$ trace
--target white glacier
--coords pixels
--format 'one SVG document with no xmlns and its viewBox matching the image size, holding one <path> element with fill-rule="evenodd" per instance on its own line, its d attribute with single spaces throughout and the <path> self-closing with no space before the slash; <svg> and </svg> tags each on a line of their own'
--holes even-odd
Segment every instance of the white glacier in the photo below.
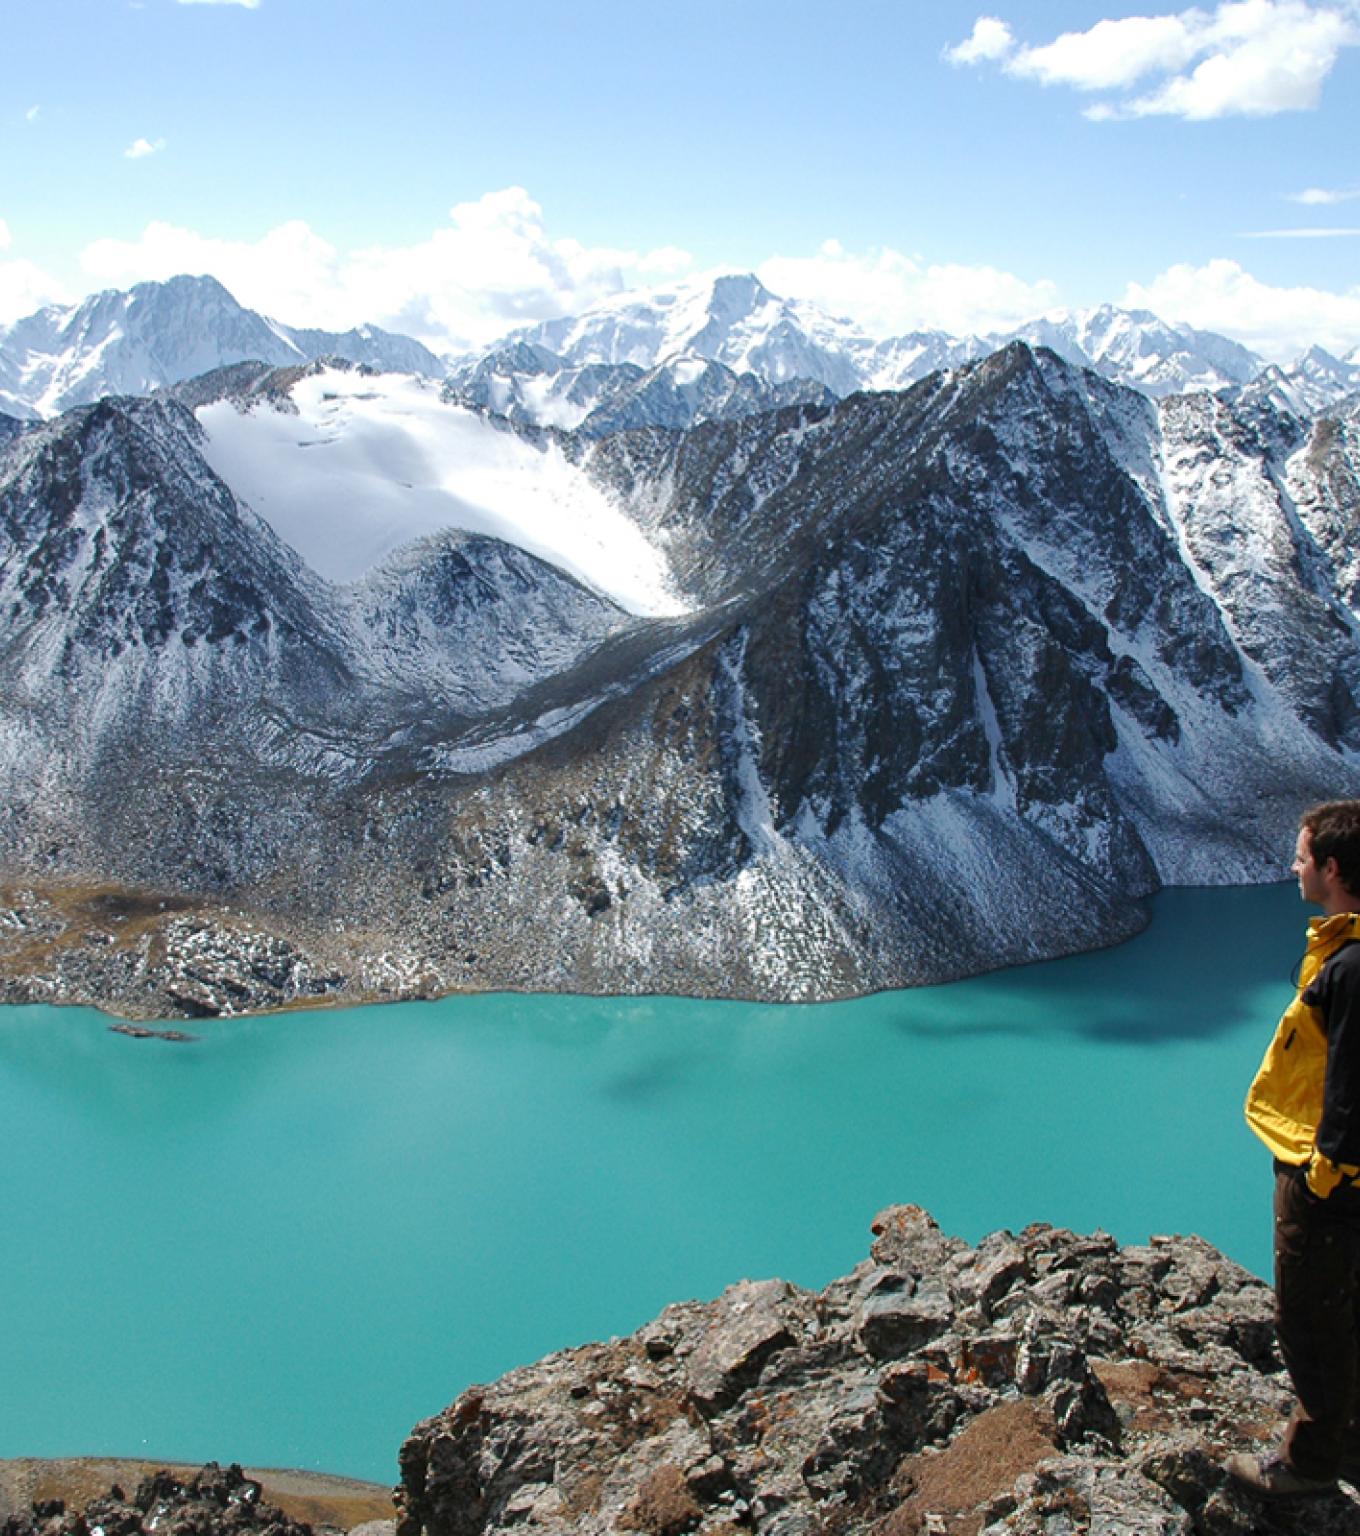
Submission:
<svg viewBox="0 0 1360 1536">
<path fill-rule="evenodd" d="M 461 407 L 443 402 L 435 385 L 408 375 L 373 375 L 328 368 L 301 379 L 291 391 L 292 411 L 257 399 L 247 411 L 224 399 L 196 412 L 206 435 L 204 457 L 226 484 L 321 576 L 338 583 L 356 582 L 397 548 L 434 533 L 452 529 L 499 538 L 545 560 L 636 615 L 669 616 L 686 612 L 663 555 L 649 543 L 634 521 L 618 509 L 552 444 L 539 448 Z"/>
</svg>

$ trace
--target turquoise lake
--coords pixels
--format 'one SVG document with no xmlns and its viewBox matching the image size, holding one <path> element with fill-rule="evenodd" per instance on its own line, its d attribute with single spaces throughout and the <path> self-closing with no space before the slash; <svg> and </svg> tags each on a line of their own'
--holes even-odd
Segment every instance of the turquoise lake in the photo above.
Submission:
<svg viewBox="0 0 1360 1536">
<path fill-rule="evenodd" d="M 739 1278 L 779 1275 L 816 1288 L 865 1257 L 875 1211 L 911 1200 L 965 1239 L 1039 1220 L 1143 1242 L 1151 1232 L 1197 1231 L 1260 1274 L 1269 1268 L 1269 1160 L 1241 1122 L 1241 1097 L 1284 1005 L 1309 912 L 1286 886 L 1160 894 L 1145 934 L 1118 948 L 937 987 L 813 1007 L 504 995 L 197 1024 L 192 1045 L 127 1039 L 90 1009 L 0 1008 L 0 1455 L 141 1455 L 317 1468 L 390 1482 L 404 1433 L 468 1385 L 567 1345 L 633 1330 L 671 1300 L 711 1296 Z"/>
</svg>

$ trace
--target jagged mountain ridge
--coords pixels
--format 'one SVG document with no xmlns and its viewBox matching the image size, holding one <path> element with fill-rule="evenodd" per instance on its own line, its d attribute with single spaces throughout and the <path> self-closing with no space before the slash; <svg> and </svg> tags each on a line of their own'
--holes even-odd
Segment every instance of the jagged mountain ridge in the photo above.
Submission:
<svg viewBox="0 0 1360 1536">
<path fill-rule="evenodd" d="M 1236 400 L 1272 392 L 1289 411 L 1304 416 L 1346 413 L 1360 386 L 1360 349 L 1347 361 L 1338 359 L 1321 347 L 1313 346 L 1288 369 L 1270 364 L 1242 386 L 1221 391 L 1225 398 Z"/>
<path fill-rule="evenodd" d="M 325 582 L 248 510 L 201 457 L 196 417 L 175 402 L 111 402 L 22 435 L 0 458 L 3 600 L 22 617 L 33 549 L 48 550 L 45 578 L 84 592 L 94 541 L 156 492 L 112 473 L 86 441 L 95 415 L 127 441 L 149 435 L 233 534 L 269 554 L 268 637 L 234 625 L 188 649 L 216 648 L 210 675 L 257 654 L 249 688 L 228 696 L 216 738 L 198 720 L 87 709 L 99 658 L 41 676 L 118 746 L 79 763 L 48 757 L 43 708 L 5 711 L 5 869 L 50 883 L 90 869 L 109 881 L 174 891 L 219 924 L 224 904 L 298 944 L 354 998 L 487 985 L 813 997 L 932 979 L 1112 940 L 1141 924 L 1136 898 L 1160 884 L 1277 877 L 1300 800 L 1360 788 L 1356 614 L 1357 425 L 1350 421 L 1305 422 L 1262 401 L 1248 414 L 1203 394 L 1157 403 L 1021 344 L 905 390 L 669 431 L 652 427 L 594 438 L 536 429 L 520 439 L 536 453 L 562 453 L 663 556 L 687 612 L 627 613 L 502 539 L 467 568 L 468 543 L 452 531 L 347 587 Z M 47 984 L 61 992 L 103 988 L 123 1007 L 177 994 L 151 954 L 55 962 Z M 126 621 L 115 632 L 148 666 L 182 668 L 187 618 L 178 609 L 148 637 Z M 306 633 L 327 643 L 288 669 L 278 659 L 287 604 L 309 604 Z M 471 695 L 514 625 L 532 664 Z M 470 679 L 460 701 L 421 681 L 442 644 L 445 666 Z M 242 410 L 299 387 L 293 372 L 249 382 Z M 7 701 L 34 686 L 13 653 L 3 676 Z M 476 603 L 449 600 L 461 580 Z"/>
<path fill-rule="evenodd" d="M 1213 391 L 1247 383 L 1263 369 L 1262 360 L 1247 348 L 1224 337 L 1185 325 L 1169 325 L 1146 310 L 1129 311 L 1103 304 L 1090 310 L 1064 312 L 1026 324 L 1006 337 L 1046 347 L 1078 366 L 1092 366 L 1103 375 L 1157 397 L 1197 390 Z"/>
<path fill-rule="evenodd" d="M 558 367 L 654 366 L 671 355 L 688 351 L 776 383 L 800 376 L 819 382 L 841 398 L 857 389 L 901 389 L 937 370 L 976 361 L 1016 340 L 1047 347 L 1070 361 L 1157 398 L 1194 389 L 1238 389 L 1266 370 L 1265 361 L 1235 341 L 1182 324 L 1170 325 L 1147 311 L 1126 311 L 1107 304 L 1086 310 L 1059 311 L 1006 332 L 958 337 L 936 330 L 879 340 L 870 337 L 849 321 L 828 316 L 808 302 L 779 299 L 748 273 L 694 281 L 673 290 L 617 294 L 579 316 L 554 320 L 513 333 L 503 346 L 535 348 L 555 356 Z M 1315 413 L 1360 386 L 1360 362 L 1338 360 L 1314 346 L 1289 369 L 1278 370 L 1293 409 Z"/>
<path fill-rule="evenodd" d="M 722 363 L 690 351 L 671 354 L 647 370 L 631 362 L 588 364 L 574 368 L 543 347 L 522 341 L 453 368 L 445 385 L 445 398 L 523 425 L 558 427 L 595 438 L 630 428 L 649 426 L 683 428 L 706 421 L 758 414 L 788 405 L 831 402 L 837 397 L 824 385 L 803 377 L 771 384 L 752 372 L 738 372 Z"/>
<path fill-rule="evenodd" d="M 751 274 L 729 274 L 671 289 L 620 293 L 605 300 L 581 315 L 546 321 L 510 335 L 505 345 L 525 344 L 545 348 L 570 366 L 630 364 L 645 370 L 678 353 L 690 352 L 777 384 L 800 378 L 813 379 L 841 397 L 862 386 L 864 375 L 852 356 L 866 341 L 851 323 L 828 316 L 809 303 L 775 297 Z"/>
<path fill-rule="evenodd" d="M 175 400 L 104 400 L 25 433 L 15 446 L 0 503 L 6 549 L 0 572 L 0 601 L 9 611 L 4 653 L 11 696 L 75 764 L 97 770 L 110 751 L 154 736 L 163 752 L 200 750 L 221 726 L 217 749 L 272 766 L 320 771 L 343 741 L 332 772 L 367 766 L 392 731 L 410 733 L 412 703 L 427 715 L 469 717 L 502 707 L 537 678 L 556 675 L 627 619 L 615 605 L 522 549 L 455 529 L 414 540 L 354 584 L 339 587 L 322 579 L 221 481 L 202 457 L 204 434 L 193 415 Z M 242 733 L 242 711 L 268 728 Z"/>
<path fill-rule="evenodd" d="M 96 295 L 77 307 L 52 307 L 0 330 L 0 409 L 30 420 L 112 393 L 143 393 L 185 381 L 210 369 L 251 360 L 282 367 L 326 356 L 432 377 L 449 376 L 452 397 L 521 422 L 601 433 L 631 425 L 687 426 L 709 418 L 757 412 L 825 392 L 840 398 L 859 389 L 901 389 L 932 372 L 977 360 L 1016 339 L 1048 347 L 1072 362 L 1158 397 L 1193 389 L 1241 391 L 1268 377 L 1294 413 L 1318 415 L 1360 388 L 1360 349 L 1344 360 L 1312 346 L 1289 368 L 1276 368 L 1225 337 L 1105 305 L 1090 310 L 1057 312 L 1005 333 L 957 337 L 933 330 L 878 340 L 807 302 L 779 298 L 750 274 L 730 273 L 673 288 L 619 293 L 581 315 L 554 319 L 517 332 L 473 356 L 441 361 L 417 342 L 367 326 L 343 334 L 291 327 L 243 309 L 215 279 L 184 277 Z"/>
<path fill-rule="evenodd" d="M 109 289 L 72 306 L 49 306 L 0 330 L 0 409 L 22 418 L 44 418 L 112 394 L 147 394 L 228 364 L 255 360 L 281 367 L 329 355 L 403 372 L 439 376 L 444 371 L 438 359 L 418 342 L 367 326 L 340 333 L 290 327 L 246 309 L 212 276 L 179 276 L 164 282 L 144 282 L 125 292 Z"/>
</svg>

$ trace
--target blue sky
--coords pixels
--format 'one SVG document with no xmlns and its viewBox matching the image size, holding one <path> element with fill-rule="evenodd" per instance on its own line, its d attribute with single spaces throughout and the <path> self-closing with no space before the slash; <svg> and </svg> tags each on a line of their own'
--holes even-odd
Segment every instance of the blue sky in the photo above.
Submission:
<svg viewBox="0 0 1360 1536">
<path fill-rule="evenodd" d="M 1360 0 L 1238 0 L 1186 9 L 1048 0 L 980 7 L 923 0 L 844 0 L 837 10 L 796 0 L 688 0 L 683 6 L 520 0 L 514 5 L 404 0 L 0 0 L 8 64 L 0 81 L 0 322 L 53 301 L 185 270 L 215 272 L 243 301 L 296 325 L 377 322 L 452 349 L 481 344 L 517 322 L 576 311 L 617 288 L 669 282 L 719 267 L 756 270 L 776 292 L 809 298 L 881 335 L 933 324 L 952 330 L 1000 328 L 1056 306 L 1136 302 L 1286 356 L 1314 339 L 1344 352 L 1360 343 Z"/>
</svg>

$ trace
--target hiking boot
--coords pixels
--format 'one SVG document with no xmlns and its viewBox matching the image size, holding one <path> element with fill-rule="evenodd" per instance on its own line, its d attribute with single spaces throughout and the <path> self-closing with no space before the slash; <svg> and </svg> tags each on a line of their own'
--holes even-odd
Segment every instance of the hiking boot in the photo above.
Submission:
<svg viewBox="0 0 1360 1536">
<path fill-rule="evenodd" d="M 1279 1453 L 1262 1456 L 1241 1453 L 1231 1456 L 1223 1465 L 1229 1477 L 1263 1497 L 1269 1499 L 1286 1499 L 1319 1496 L 1337 1491 L 1336 1479 L 1308 1477 L 1294 1470 Z"/>
</svg>

